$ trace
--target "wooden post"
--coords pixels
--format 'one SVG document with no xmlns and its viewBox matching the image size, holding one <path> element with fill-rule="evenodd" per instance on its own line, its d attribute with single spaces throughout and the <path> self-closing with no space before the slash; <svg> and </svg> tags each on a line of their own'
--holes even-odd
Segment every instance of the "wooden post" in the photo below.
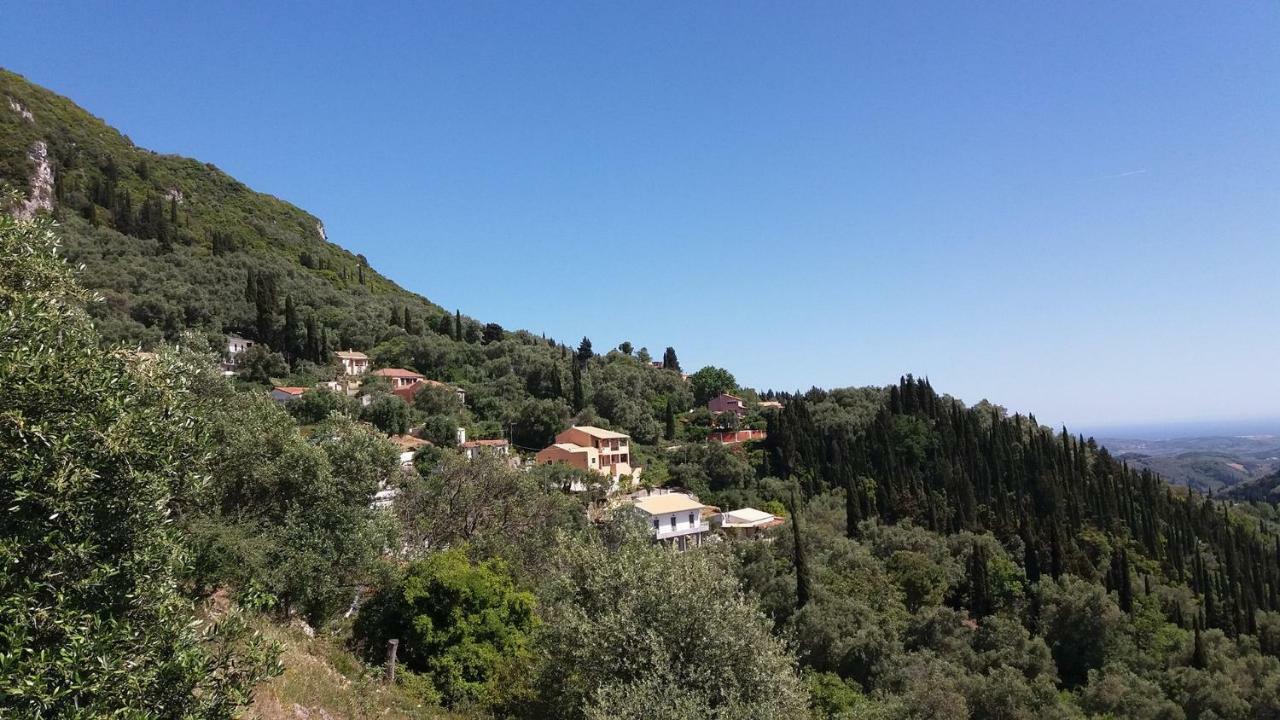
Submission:
<svg viewBox="0 0 1280 720">
<path fill-rule="evenodd" d="M 398 639 L 387 640 L 386 680 L 388 684 L 394 683 L 396 666 L 398 643 Z"/>
</svg>

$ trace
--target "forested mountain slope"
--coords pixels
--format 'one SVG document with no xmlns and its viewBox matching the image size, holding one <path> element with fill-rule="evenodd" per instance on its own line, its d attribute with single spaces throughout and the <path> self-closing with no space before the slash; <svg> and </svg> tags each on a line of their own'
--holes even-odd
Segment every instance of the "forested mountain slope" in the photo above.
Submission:
<svg viewBox="0 0 1280 720">
<path fill-rule="evenodd" d="M 192 159 L 150 152 L 65 98 L 30 83 L 13 73 L 0 69 L 0 181 L 27 193 L 29 208 L 56 209 L 71 261 L 85 264 L 82 282 L 105 295 L 108 302 L 98 308 L 96 318 L 107 340 L 150 344 L 175 337 L 184 328 L 252 333 L 257 323 L 254 305 L 245 298 L 246 274 L 250 268 L 275 280 L 280 301 L 291 294 L 302 316 L 314 313 L 331 331 L 334 345 L 372 345 L 377 329 L 387 323 L 392 308 L 410 308 L 410 322 L 436 322 L 445 312 L 420 297 L 403 290 L 367 266 L 364 260 L 327 241 L 321 220 L 286 202 L 254 191 L 213 166 Z"/>
<path fill-rule="evenodd" d="M 239 333 L 281 354 L 278 362 L 264 362 L 258 378 L 305 386 L 332 377 L 331 352 L 351 348 L 368 352 L 378 365 L 413 368 L 430 378 L 458 383 L 468 391 L 468 413 L 456 419 L 481 438 L 509 433 L 520 446 L 541 447 L 576 412 L 580 421 L 614 425 L 644 442 L 657 441 L 668 414 L 690 409 L 693 395 L 677 373 L 653 369 L 646 349 L 597 356 L 586 341 L 573 351 L 555 341 L 478 322 L 457 312 L 448 312 L 382 277 L 359 257 L 327 241 L 319 219 L 281 200 L 253 191 L 212 166 L 194 160 L 148 152 L 70 101 L 7 71 L 0 73 L 0 182 L 25 191 L 27 213 L 50 208 L 59 223 L 63 251 L 73 264 L 83 264 L 78 281 L 106 299 L 89 307 L 103 343 L 151 347 L 191 330 L 205 335 L 216 349 L 224 332 Z M 670 370 L 680 370 L 673 350 L 667 349 Z"/>
</svg>

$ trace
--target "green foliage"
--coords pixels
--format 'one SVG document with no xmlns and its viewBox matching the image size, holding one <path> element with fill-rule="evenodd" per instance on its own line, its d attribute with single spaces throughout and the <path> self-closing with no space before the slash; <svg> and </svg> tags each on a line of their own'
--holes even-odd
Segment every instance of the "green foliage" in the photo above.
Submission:
<svg viewBox="0 0 1280 720">
<path fill-rule="evenodd" d="M 288 413 L 258 393 L 235 393 L 224 387 L 210 389 L 201 405 L 200 422 L 207 427 L 214 450 L 210 464 L 213 480 L 199 497 L 186 523 L 198 556 L 192 579 L 203 587 L 257 584 L 281 600 L 282 608 L 300 610 L 314 623 L 321 623 L 350 598 L 344 587 L 358 579 L 372 561 L 382 541 L 378 515 L 368 506 L 376 489 L 393 478 L 399 463 L 394 449 L 369 428 L 337 414 L 317 424 L 309 440 L 303 437 Z"/>
<path fill-rule="evenodd" d="M 355 411 L 355 404 L 345 395 L 325 390 L 309 390 L 300 397 L 289 402 L 285 407 L 298 423 L 306 425 L 318 423 L 334 413 L 352 415 Z"/>
<path fill-rule="evenodd" d="M 673 553 L 642 540 L 629 540 L 612 552 L 599 542 L 566 543 L 558 572 L 545 592 L 548 604 L 539 642 L 541 705 L 528 712 L 564 718 L 641 717 L 646 709 L 674 707 L 677 715 L 688 711 L 699 717 L 800 717 L 805 711 L 808 697 L 783 644 L 770 634 L 766 621 L 740 593 L 732 576 L 728 556 L 705 552 Z"/>
<path fill-rule="evenodd" d="M 692 374 L 688 380 L 693 392 L 693 400 L 695 405 L 706 405 L 708 401 L 722 393 L 733 392 L 737 387 L 735 378 L 730 372 L 722 368 L 707 366 Z"/>
<path fill-rule="evenodd" d="M 169 515 L 201 488 L 205 440 L 194 428 L 195 380 L 202 368 L 169 353 L 149 363 L 135 362 L 124 352 L 103 353 L 82 305 L 89 298 L 73 281 L 67 267 L 57 255 L 51 227 L 0 215 L 0 382 L 5 388 L 0 404 L 0 493 L 5 513 L 0 532 L 0 714 L 17 717 L 152 717 L 161 707 L 167 717 L 226 718 L 247 699 L 254 684 L 274 667 L 269 653 L 234 614 L 211 620 L 198 619 L 178 589 L 185 551 Z"/>
<path fill-rule="evenodd" d="M 386 640 L 399 639 L 399 659 L 408 669 L 427 675 L 448 704 L 492 706 L 504 703 L 515 691 L 509 684 L 515 677 L 509 670 L 527 662 L 530 635 L 535 626 L 533 595 L 517 589 L 500 560 L 472 563 L 463 549 L 457 548 L 432 554 L 411 564 L 397 581 L 382 589 L 362 608 L 356 624 L 356 635 L 371 663 L 383 659 Z"/>
<path fill-rule="evenodd" d="M 371 424 L 381 431 L 389 435 L 403 435 L 408 432 L 409 420 L 409 409 L 406 403 L 398 396 L 392 395 L 381 395 L 375 397 L 369 405 L 363 407 L 360 412 L 360 419 Z"/>
<path fill-rule="evenodd" d="M 549 483 L 544 473 L 570 470 L 566 468 L 543 467 L 531 473 L 514 469 L 500 456 L 482 452 L 474 461 L 450 452 L 444 453 L 421 477 L 408 479 L 396 506 L 405 539 L 417 547 L 447 547 L 465 543 L 479 554 L 505 558 L 520 573 L 535 573 L 547 563 L 550 551 L 556 544 L 558 530 L 582 524 L 582 508 L 577 502 L 560 491 L 560 486 Z"/>
</svg>

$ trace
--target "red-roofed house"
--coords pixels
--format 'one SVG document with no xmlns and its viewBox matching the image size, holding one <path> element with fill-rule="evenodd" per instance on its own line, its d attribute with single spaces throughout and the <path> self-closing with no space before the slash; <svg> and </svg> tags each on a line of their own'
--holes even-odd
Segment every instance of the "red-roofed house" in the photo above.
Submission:
<svg viewBox="0 0 1280 720">
<path fill-rule="evenodd" d="M 412 404 L 415 394 L 424 387 L 432 386 L 445 388 L 454 392 L 457 396 L 460 402 L 465 403 L 466 395 L 465 391 L 458 387 L 449 385 L 435 380 L 418 377 L 422 378 L 407 385 L 397 387 L 393 386 L 392 392 L 403 399 L 407 403 Z"/>
<path fill-rule="evenodd" d="M 286 386 L 273 388 L 270 394 L 272 399 L 280 403 L 286 403 L 301 397 L 309 388 L 304 387 Z"/>
<path fill-rule="evenodd" d="M 371 375 L 387 378 L 390 383 L 393 390 L 410 386 L 417 382 L 425 379 L 425 376 L 413 371 L 401 368 L 384 368 L 372 371 Z"/>
</svg>

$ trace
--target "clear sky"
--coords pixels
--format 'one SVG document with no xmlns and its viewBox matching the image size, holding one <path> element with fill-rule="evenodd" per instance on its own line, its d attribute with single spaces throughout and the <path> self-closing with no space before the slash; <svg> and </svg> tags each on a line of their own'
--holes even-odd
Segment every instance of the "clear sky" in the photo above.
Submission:
<svg viewBox="0 0 1280 720">
<path fill-rule="evenodd" d="M 656 353 L 673 344 L 685 366 L 725 365 L 746 385 L 784 389 L 887 383 L 910 371 L 970 403 L 985 397 L 1048 422 L 1085 425 L 1280 415 L 1280 5 L 1276 2 L 875 2 L 295 3 L 6 3 L 0 23 L 0 64 L 72 98 L 144 146 L 210 161 L 257 189 L 286 198 L 322 218 L 332 238 L 411 290 L 480 318 L 574 342 L 586 334 L 600 350 L 627 339 Z"/>
</svg>

